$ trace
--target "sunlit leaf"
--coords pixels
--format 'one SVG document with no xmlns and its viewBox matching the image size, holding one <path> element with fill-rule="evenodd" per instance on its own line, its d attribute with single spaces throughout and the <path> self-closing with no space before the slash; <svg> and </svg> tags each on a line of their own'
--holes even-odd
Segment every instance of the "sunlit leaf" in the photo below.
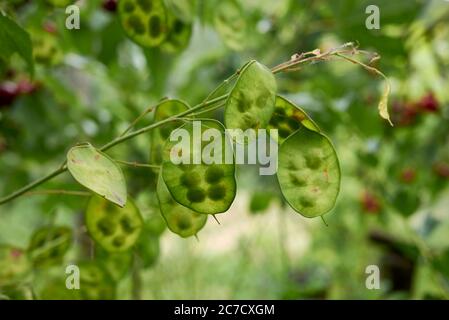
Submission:
<svg viewBox="0 0 449 320">
<path fill-rule="evenodd" d="M 91 144 L 85 144 L 71 148 L 67 154 L 67 165 L 68 169 L 74 178 L 78 182 L 85 187 L 102 196 L 106 199 L 122 207 L 125 206 L 127 198 L 125 178 L 121 169 L 114 161 L 105 154 L 96 149 Z"/>
</svg>

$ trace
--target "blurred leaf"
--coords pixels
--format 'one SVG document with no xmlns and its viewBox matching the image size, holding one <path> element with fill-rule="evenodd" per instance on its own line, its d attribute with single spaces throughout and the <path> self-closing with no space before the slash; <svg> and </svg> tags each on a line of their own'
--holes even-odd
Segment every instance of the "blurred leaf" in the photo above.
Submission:
<svg viewBox="0 0 449 320">
<path fill-rule="evenodd" d="M 32 54 L 32 46 L 30 37 L 28 33 L 15 22 L 0 12 L 0 40 L 1 46 L 0 55 L 4 60 L 9 59 L 12 54 L 15 53 L 19 54 L 27 63 L 29 72 L 33 75 L 34 73 L 34 66 Z"/>
</svg>

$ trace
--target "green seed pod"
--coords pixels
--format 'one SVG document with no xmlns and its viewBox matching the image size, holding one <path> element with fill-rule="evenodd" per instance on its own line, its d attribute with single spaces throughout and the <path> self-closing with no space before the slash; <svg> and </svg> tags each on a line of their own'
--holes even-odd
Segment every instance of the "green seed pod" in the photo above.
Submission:
<svg viewBox="0 0 449 320">
<path fill-rule="evenodd" d="M 278 129 L 278 143 L 282 144 L 286 138 L 300 128 L 301 124 L 310 130 L 319 132 L 321 131 L 318 126 L 306 113 L 306 112 L 285 98 L 280 95 L 276 96 L 275 108 L 273 114 L 267 127 L 267 129 Z"/>
<path fill-rule="evenodd" d="M 0 248 L 0 287 L 18 283 L 26 277 L 31 269 L 31 264 L 25 252 L 21 249 L 9 246 L 1 245 Z"/>
<path fill-rule="evenodd" d="M 100 247 L 96 251 L 96 258 L 99 263 L 108 274 L 113 281 L 117 282 L 123 278 L 124 278 L 131 268 L 132 257 L 132 253 L 130 252 L 110 253 Z"/>
<path fill-rule="evenodd" d="M 226 106 L 224 115 L 225 125 L 227 129 L 241 129 L 244 131 L 247 129 L 257 129 L 266 127 L 273 113 L 275 105 L 276 92 L 277 88 L 275 78 L 270 70 L 256 61 L 252 61 L 244 66 L 240 73 L 239 77 L 226 102 Z"/>
<path fill-rule="evenodd" d="M 329 139 L 321 133 L 303 127 L 287 138 L 279 148 L 279 163 L 277 175 L 280 187 L 284 197 L 291 207 L 303 216 L 311 218 L 325 214 L 334 207 L 340 188 L 340 168 L 337 156 L 333 146 Z"/>
<path fill-rule="evenodd" d="M 123 28 L 128 37 L 143 47 L 152 47 L 160 45 L 164 41 L 168 34 L 167 17 L 166 9 L 162 0 L 121 0 L 118 4 L 118 8 L 119 18 Z"/>
<path fill-rule="evenodd" d="M 72 239 L 72 230 L 66 227 L 53 227 L 44 227 L 36 231 L 31 238 L 28 251 L 35 266 L 40 267 L 60 264 L 71 245 Z"/>
<path fill-rule="evenodd" d="M 116 289 L 114 284 L 112 280 L 106 271 L 94 262 L 84 262 L 79 264 L 78 264 L 80 272 L 80 288 L 79 290 L 81 298 L 85 300 L 111 300 L 115 298 L 116 293 Z"/>
<path fill-rule="evenodd" d="M 140 238 L 137 245 L 136 252 L 142 261 L 144 268 L 149 268 L 153 266 L 159 258 L 160 250 L 160 245 L 158 237 L 149 232 L 144 232 Z"/>
<path fill-rule="evenodd" d="M 224 127 L 218 121 L 210 120 L 203 120 L 185 124 L 177 130 L 185 130 L 189 133 L 188 150 L 184 150 L 180 149 L 183 158 L 190 159 L 189 162 L 193 163 L 195 159 L 199 159 L 201 164 L 173 164 L 171 157 L 171 153 L 176 151 L 179 146 L 183 142 L 177 142 L 167 141 L 164 150 L 162 169 L 162 176 L 167 187 L 174 199 L 182 205 L 200 213 L 211 214 L 215 214 L 227 211 L 233 202 L 236 193 L 235 166 L 233 162 L 233 155 L 232 146 L 224 131 Z M 213 129 L 207 132 L 215 135 L 211 142 L 201 142 L 201 146 L 195 140 L 195 125 L 201 132 L 202 137 L 206 130 Z M 205 164 L 203 158 L 208 155 L 210 160 L 215 160 L 215 163 Z M 225 164 L 227 159 L 231 164 Z"/>
<path fill-rule="evenodd" d="M 157 194 L 161 211 L 161 213 L 165 220 L 169 229 L 183 238 L 195 235 L 203 228 L 207 220 L 207 215 L 200 214 L 178 203 L 174 200 L 161 176 L 159 176 L 157 188 Z"/>
<path fill-rule="evenodd" d="M 31 30 L 30 32 L 33 45 L 33 56 L 36 62 L 39 63 L 52 66 L 61 63 L 63 56 L 63 52 L 56 36 L 40 30 Z"/>
<path fill-rule="evenodd" d="M 104 197 L 108 200 L 122 207 L 126 204 L 127 195 L 126 192 L 126 182 L 122 171 L 119 165 L 107 155 L 96 149 L 91 144 L 84 144 L 78 146 L 72 147 L 67 154 L 67 166 L 69 171 L 77 182 L 94 192 Z"/>
<path fill-rule="evenodd" d="M 141 232 L 143 225 L 143 220 L 138 209 L 132 200 L 128 199 L 126 206 L 122 208 L 118 207 L 98 196 L 92 196 L 88 203 L 86 213 L 86 225 L 89 232 L 93 239 L 104 249 L 109 252 L 121 252 L 129 250 L 137 241 Z"/>
<path fill-rule="evenodd" d="M 39 300 L 80 300 L 81 298 L 80 290 L 68 290 L 66 286 L 66 278 L 61 276 L 57 277 L 54 276 L 49 279 L 46 279 L 44 287 L 36 292 Z"/>
<path fill-rule="evenodd" d="M 214 20 L 215 28 L 226 45 L 230 48 L 237 51 L 242 50 L 247 42 L 248 28 L 244 13 L 237 1 L 233 0 L 224 0 L 219 2 L 218 6 L 215 9 L 215 15 Z"/>
<path fill-rule="evenodd" d="M 154 164 L 162 164 L 162 150 L 166 140 L 169 138 L 171 132 L 180 126 L 183 123 L 180 121 L 166 123 L 162 126 L 152 130 L 151 140 L 150 157 L 150 162 Z M 174 99 L 168 99 L 160 103 L 156 108 L 154 116 L 154 122 L 158 122 L 175 115 L 188 110 L 189 108 L 188 104 L 180 100 Z"/>
<path fill-rule="evenodd" d="M 186 22 L 172 14 L 168 14 L 168 27 L 170 31 L 166 39 L 162 45 L 161 44 L 161 49 L 167 52 L 173 53 L 176 52 L 181 51 L 187 47 L 189 43 L 192 31 L 192 24 Z"/>
<path fill-rule="evenodd" d="M 165 0 L 167 7 L 174 16 L 183 21 L 187 23 L 191 23 L 192 22 L 194 18 L 197 5 L 197 0 Z"/>
</svg>

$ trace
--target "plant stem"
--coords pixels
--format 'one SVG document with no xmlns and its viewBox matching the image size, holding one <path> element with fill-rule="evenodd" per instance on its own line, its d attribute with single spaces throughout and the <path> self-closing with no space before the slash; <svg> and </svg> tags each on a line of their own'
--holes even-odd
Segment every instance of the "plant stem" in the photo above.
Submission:
<svg viewBox="0 0 449 320">
<path fill-rule="evenodd" d="M 64 195 L 83 196 L 88 196 L 92 195 L 92 193 L 83 191 L 60 190 L 39 190 L 37 191 L 30 191 L 25 193 L 25 195 L 48 195 L 59 194 Z"/>
<path fill-rule="evenodd" d="M 190 109 L 173 116 L 152 124 L 142 128 L 138 130 L 119 137 L 113 140 L 99 149 L 102 151 L 106 151 L 114 146 L 158 127 L 175 120 L 180 117 L 190 114 L 196 111 L 214 104 L 221 101 L 225 100 L 227 98 L 227 94 L 215 98 L 201 103 L 195 106 Z M 65 162 L 62 166 L 49 174 L 39 179 L 0 199 L 0 205 L 4 204 L 26 193 L 30 190 L 61 174 L 67 171 L 67 166 Z"/>
<path fill-rule="evenodd" d="M 160 167 L 159 165 L 143 164 L 144 163 L 131 162 L 119 160 L 113 160 L 116 162 L 120 164 L 121 164 L 134 167 L 140 167 L 149 168 L 160 169 Z"/>
<path fill-rule="evenodd" d="M 14 192 L 7 196 L 0 199 L 0 205 L 1 205 L 14 199 L 22 195 L 28 191 L 41 184 L 59 175 L 67 170 L 67 168 L 65 165 L 60 168 L 45 176 L 29 184 Z"/>
<path fill-rule="evenodd" d="M 228 83 L 238 76 L 239 70 L 216 88 L 203 102 L 195 106 L 190 109 L 132 132 L 127 134 L 139 120 L 152 110 L 152 108 L 148 108 L 118 137 L 101 147 L 99 150 L 105 151 L 119 144 L 167 123 L 174 121 L 189 114 L 194 113 L 199 110 L 225 100 L 229 94 L 224 94 L 218 97 L 211 99 L 210 98 Z M 317 50 L 294 55 L 291 59 L 271 69 L 272 73 L 275 74 L 282 72 L 293 71 L 300 64 L 317 61 L 325 61 L 331 58 L 331 56 L 337 56 L 351 62 L 361 65 L 367 69 L 385 77 L 385 75 L 378 70 L 374 68 L 352 59 L 341 54 L 352 54 L 359 53 L 366 54 L 366 52 L 357 50 L 352 43 L 347 43 L 339 47 L 321 53 Z M 37 186 L 67 171 L 67 165 L 65 161 L 61 167 L 44 177 L 39 179 L 0 199 L 0 205 L 4 204 L 26 193 Z"/>
</svg>

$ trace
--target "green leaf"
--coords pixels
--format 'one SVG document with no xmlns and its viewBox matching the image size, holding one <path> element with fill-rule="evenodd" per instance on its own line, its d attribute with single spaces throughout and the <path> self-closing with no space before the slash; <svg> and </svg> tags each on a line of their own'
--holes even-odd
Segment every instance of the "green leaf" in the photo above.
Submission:
<svg viewBox="0 0 449 320">
<path fill-rule="evenodd" d="M 162 168 L 162 176 L 167 187 L 174 199 L 182 205 L 200 213 L 211 214 L 215 214 L 227 211 L 233 202 L 236 193 L 235 166 L 233 159 L 232 145 L 225 133 L 224 128 L 218 121 L 212 120 L 204 120 L 186 124 L 176 130 L 186 130 L 189 134 L 189 140 L 185 144 L 189 149 L 179 149 L 182 142 L 172 141 L 168 140 L 164 148 Z M 195 141 L 195 135 L 203 134 L 207 129 L 213 129 L 214 134 L 212 142 L 205 142 Z M 172 152 L 180 153 L 187 159 L 189 164 L 174 164 L 171 159 Z M 216 161 L 210 164 L 206 164 L 201 156 L 213 154 L 217 155 Z M 193 164 L 195 158 L 201 160 L 199 164 Z M 226 158 L 228 154 L 231 164 L 227 164 Z M 198 132 L 196 132 L 195 126 L 197 126 Z"/>
<path fill-rule="evenodd" d="M 162 0 L 121 0 L 118 4 L 118 11 L 121 24 L 127 36 L 135 42 L 143 47 L 152 47 L 160 45 L 164 41 L 168 34 L 167 17 L 166 9 Z"/>
<path fill-rule="evenodd" d="M 319 132 L 321 131 L 317 124 L 308 116 L 304 110 L 294 104 L 290 101 L 283 97 L 278 95 L 276 98 L 275 107 L 273 114 L 267 127 L 267 129 L 278 129 L 278 139 L 279 145 L 290 135 L 300 128 L 301 124 L 310 130 Z"/>
<path fill-rule="evenodd" d="M 122 252 L 131 249 L 139 238 L 143 225 L 143 220 L 137 207 L 131 199 L 128 199 L 127 204 L 122 208 L 116 206 L 102 198 L 94 195 L 89 200 L 86 211 L 86 225 L 90 235 L 102 248 L 109 252 Z"/>
<path fill-rule="evenodd" d="M 33 263 L 37 266 L 47 266 L 59 264 L 63 261 L 64 256 L 70 247 L 73 238 L 71 229 L 64 227 L 59 227 L 47 226 L 36 231 L 31 238 L 28 250 L 31 256 Z"/>
<path fill-rule="evenodd" d="M 225 126 L 230 129 L 241 129 L 244 131 L 247 129 L 255 129 L 264 128 L 267 126 L 275 107 L 276 92 L 277 88 L 274 76 L 270 70 L 256 61 L 250 61 L 242 70 L 239 77 L 226 102 L 226 106 L 224 116 Z"/>
<path fill-rule="evenodd" d="M 151 136 L 150 159 L 151 163 L 156 164 L 160 164 L 162 161 L 162 152 L 163 146 L 170 135 L 171 132 L 183 124 L 181 121 L 174 121 L 161 126 L 154 129 Z M 154 116 L 154 122 L 158 122 L 180 113 L 189 109 L 187 103 L 177 99 L 169 99 L 160 103 L 156 108 Z"/>
<path fill-rule="evenodd" d="M 31 265 L 29 260 L 25 252 L 21 249 L 9 246 L 4 245 L 0 245 L 0 284 L 5 285 L 9 285 L 20 281 L 25 278 L 29 271 L 31 271 Z"/>
<path fill-rule="evenodd" d="M 303 127 L 287 138 L 279 149 L 279 163 L 277 175 L 280 187 L 283 195 L 286 200 L 293 209 L 305 217 L 314 217 L 322 215 L 329 211 L 334 207 L 340 187 L 340 168 L 337 156 L 333 146 L 329 139 L 322 134 Z"/>
<path fill-rule="evenodd" d="M 390 94 L 391 88 L 391 86 L 388 80 L 389 79 L 385 79 L 385 83 L 384 90 L 379 103 L 378 106 L 380 116 L 385 119 L 393 126 L 393 123 L 391 122 L 388 110 L 388 99 Z"/>
<path fill-rule="evenodd" d="M 214 10 L 215 14 L 214 19 L 215 28 L 226 45 L 233 50 L 242 50 L 247 42 L 248 30 L 247 20 L 245 18 L 243 10 L 237 1 L 233 0 L 222 0 Z"/>
<path fill-rule="evenodd" d="M 68 169 L 76 181 L 85 187 L 98 194 L 121 207 L 125 206 L 127 197 L 126 184 L 122 170 L 113 160 L 106 155 L 89 144 L 77 146 L 70 149 L 67 155 L 67 163 Z"/>
<path fill-rule="evenodd" d="M 1 46 L 0 53 L 0 57 L 6 60 L 10 58 L 11 55 L 15 53 L 19 54 L 20 57 L 26 61 L 30 74 L 34 75 L 34 66 L 32 54 L 32 45 L 31 40 L 29 34 L 14 21 L 6 16 L 4 16 L 0 11 L 0 42 Z"/>
<path fill-rule="evenodd" d="M 207 215 L 201 214 L 181 205 L 174 200 L 161 176 L 159 176 L 157 187 L 157 194 L 162 215 L 166 222 L 169 229 L 183 238 L 195 235 L 204 227 L 207 221 Z"/>
</svg>

